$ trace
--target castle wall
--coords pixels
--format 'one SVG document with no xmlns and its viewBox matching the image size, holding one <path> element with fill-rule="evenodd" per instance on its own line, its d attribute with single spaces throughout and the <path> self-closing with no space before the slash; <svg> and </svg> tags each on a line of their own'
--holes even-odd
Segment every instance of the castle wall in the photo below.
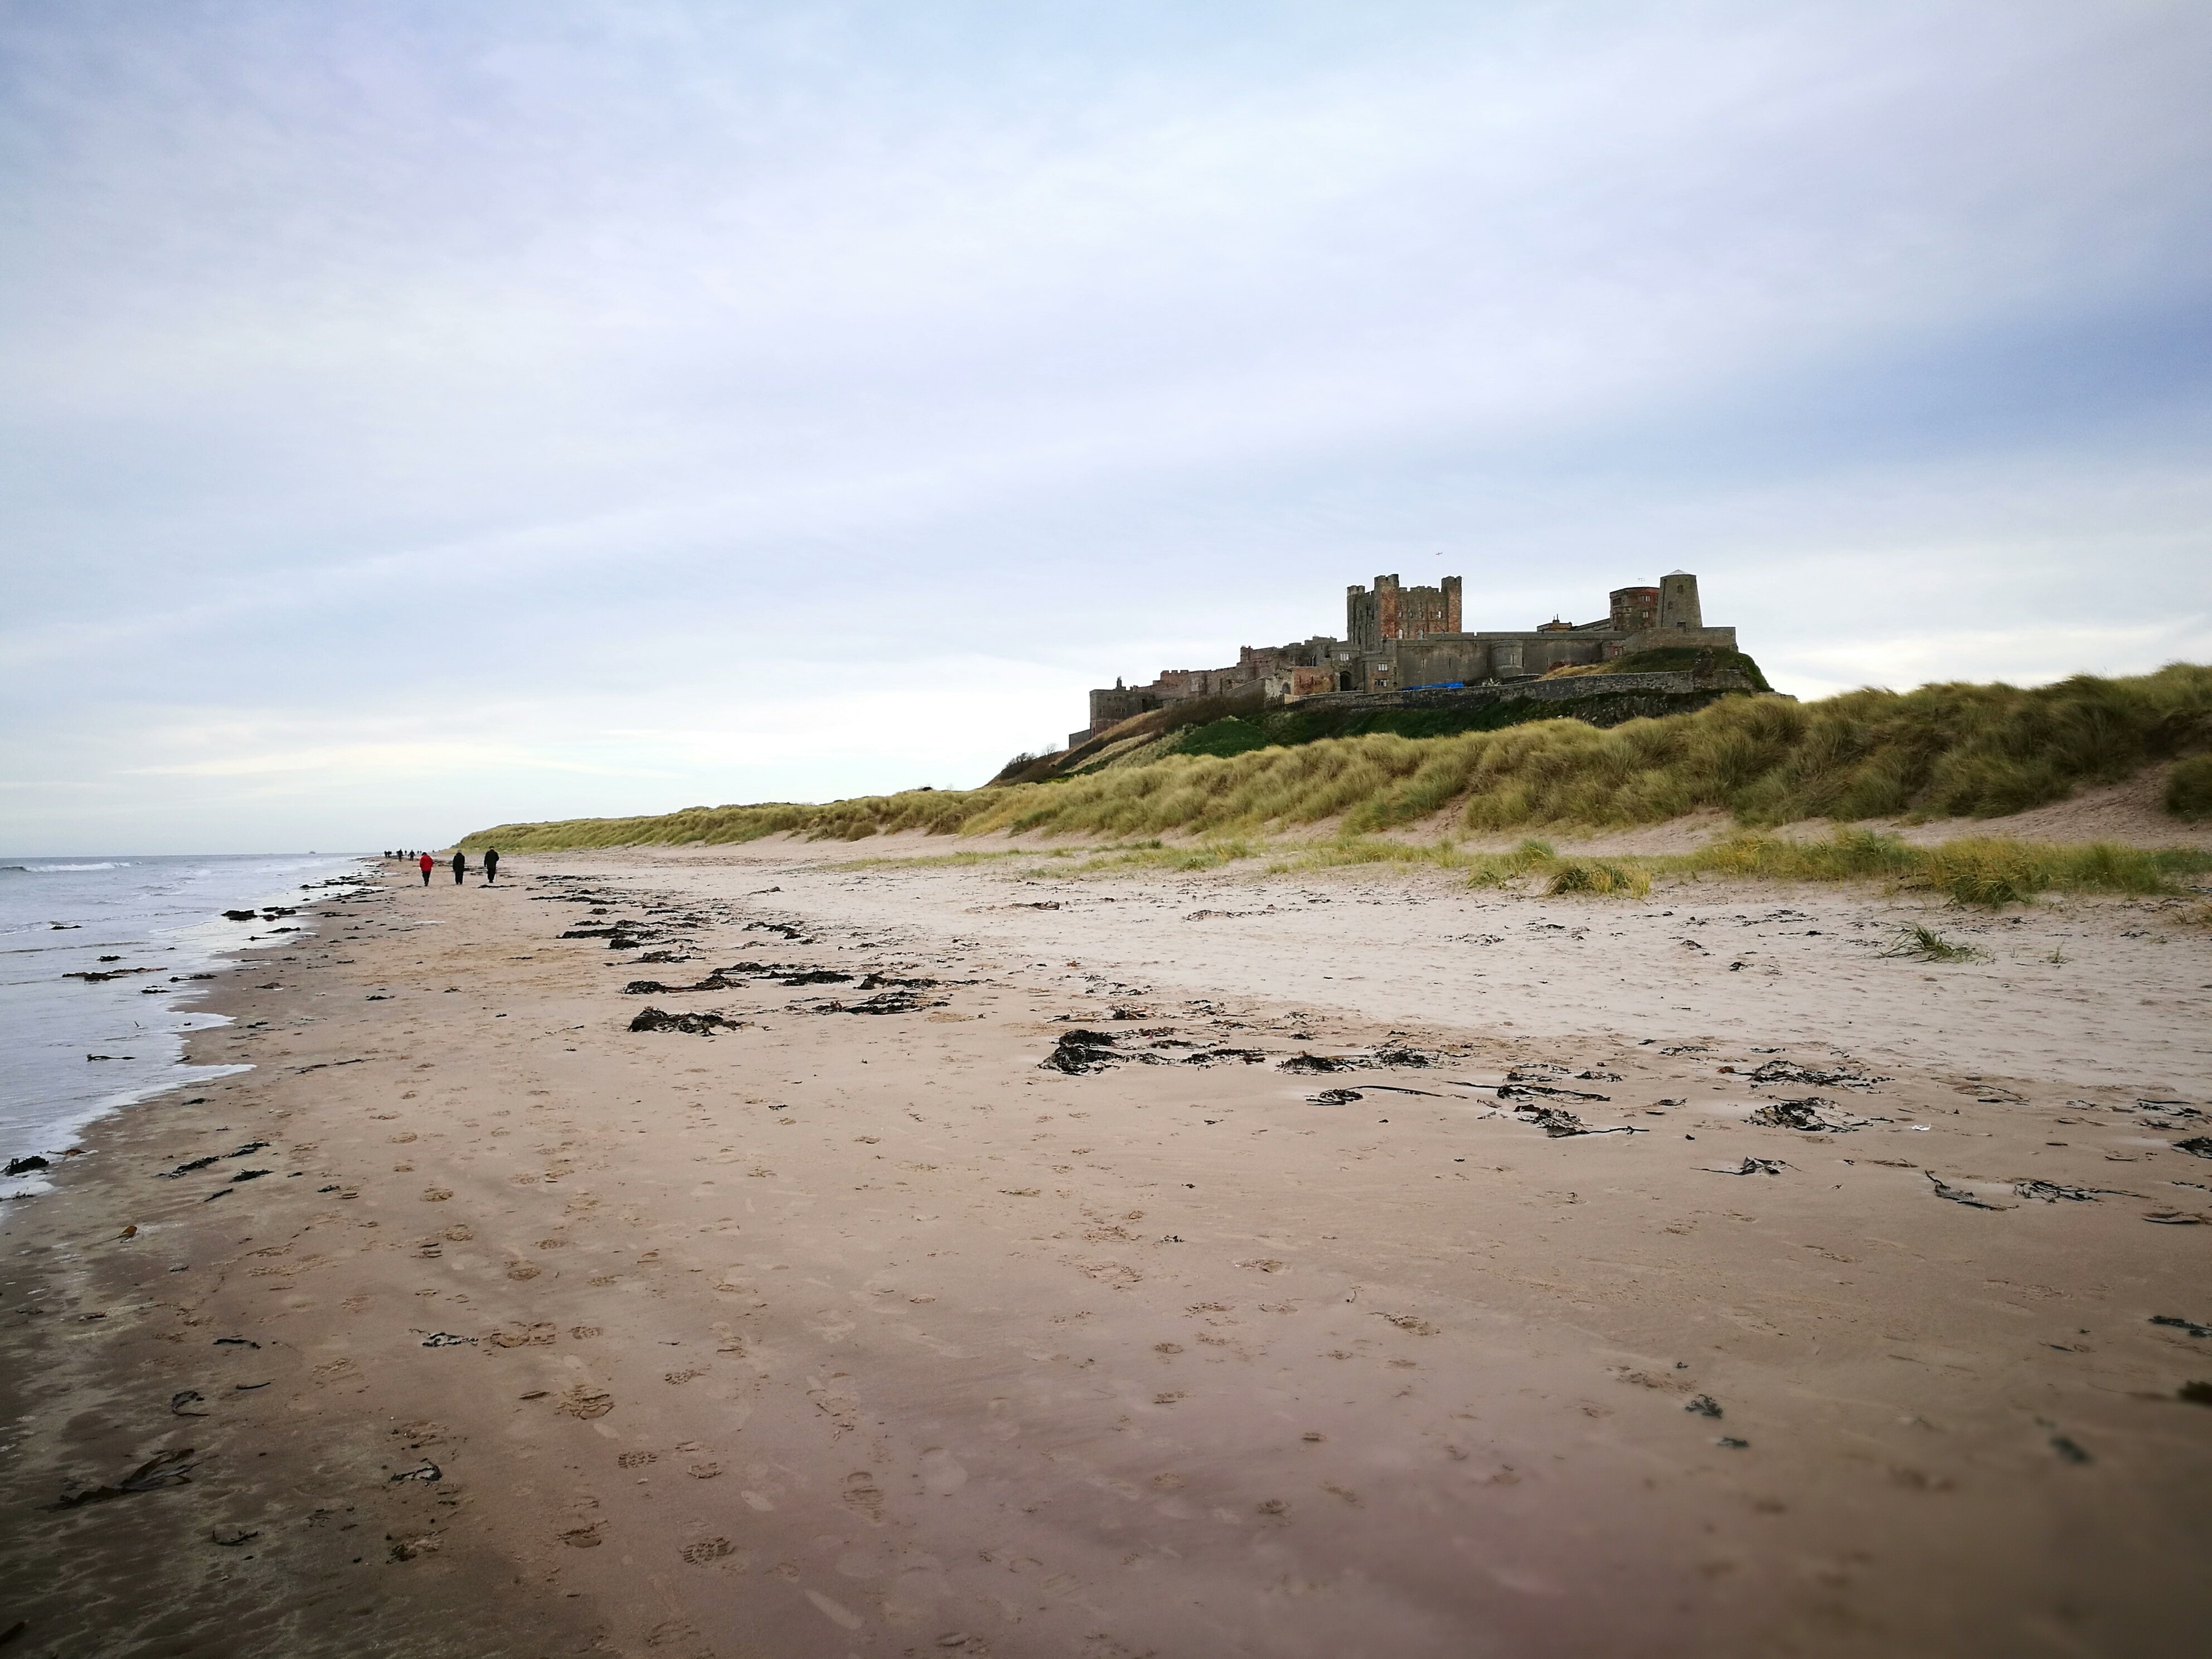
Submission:
<svg viewBox="0 0 2212 1659">
<path fill-rule="evenodd" d="M 1607 655 L 1623 655 L 1651 649 L 1694 647 L 1736 651 L 1736 630 L 1732 627 L 1709 628 L 1661 627 L 1621 640 Z"/>
<path fill-rule="evenodd" d="M 1392 684 L 1399 687 L 1451 682 L 1478 683 L 1490 677 L 1490 649 L 1487 641 L 1480 636 L 1455 632 L 1396 642 Z"/>
</svg>

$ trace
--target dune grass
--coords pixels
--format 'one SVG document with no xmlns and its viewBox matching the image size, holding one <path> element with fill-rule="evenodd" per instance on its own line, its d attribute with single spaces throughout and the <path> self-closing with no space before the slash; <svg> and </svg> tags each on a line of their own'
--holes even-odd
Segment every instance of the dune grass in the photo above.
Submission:
<svg viewBox="0 0 2212 1659">
<path fill-rule="evenodd" d="M 1565 718 L 1433 738 L 1376 733 L 1217 756 L 1181 755 L 1054 780 L 967 791 L 920 791 L 827 803 L 697 807 L 656 817 L 505 825 L 465 836 L 461 845 L 510 851 L 743 842 L 780 832 L 847 841 L 908 830 L 970 836 L 1003 830 L 1115 838 L 1244 836 L 1332 819 L 1354 837 L 1444 815 L 1445 833 L 1493 833 L 1556 825 L 1602 829 L 1659 822 L 1698 810 L 1722 810 L 1752 829 L 1807 818 L 1994 817 L 2062 799 L 2081 785 L 2119 781 L 2152 763 L 2179 757 L 2166 803 L 2178 815 L 2212 814 L 2211 669 L 2175 664 L 2150 675 L 2116 680 L 2082 676 L 2046 687 L 1939 684 L 1902 694 L 1867 689 L 1803 705 L 1784 698 L 1731 696 L 1697 711 L 1600 728 Z"/>
<path fill-rule="evenodd" d="M 1668 871 L 1801 880 L 1887 879 L 1899 886 L 1936 891 L 1960 903 L 1992 907 L 2026 901 L 2047 890 L 2151 896 L 2185 891 L 2179 879 L 2212 870 L 2212 854 L 2181 848 L 2151 851 L 2104 842 L 2074 845 L 2037 843 L 1996 837 L 1965 837 L 1928 847 L 1910 846 L 1896 837 L 1847 830 L 1826 841 L 1796 842 L 1756 833 L 1741 835 L 1656 863 Z"/>
<path fill-rule="evenodd" d="M 1871 882 L 1897 892 L 1925 892 L 1966 907 L 1996 908 L 2055 891 L 2146 897 L 2184 896 L 2199 890 L 2190 879 L 2212 872 L 2212 854 L 2184 848 L 2151 851 L 2108 843 L 2053 844 L 1971 836 L 1923 848 L 1893 836 L 1845 830 L 1824 841 L 1798 842 L 1749 831 L 1683 854 L 1596 856 L 1559 854 L 1547 841 L 1529 837 L 1508 852 L 1470 850 L 1449 839 L 1427 843 L 1358 836 L 1278 844 L 1229 836 L 1170 846 L 1156 840 L 1086 848 L 1024 873 L 1041 877 L 1076 877 L 1146 869 L 1194 872 L 1262 859 L 1267 876 L 1360 866 L 1422 866 L 1462 873 L 1469 887 L 1540 891 L 1550 896 L 1644 897 L 1656 878 L 1711 877 L 1818 883 Z M 895 860 L 913 865 L 975 862 L 970 854 Z"/>
<path fill-rule="evenodd" d="M 2166 810 L 2178 817 L 2192 822 L 2212 818 L 2212 752 L 2191 756 L 2177 763 L 2169 775 L 2162 801 Z"/>
<path fill-rule="evenodd" d="M 1878 953 L 1886 957 L 1947 963 L 1990 960 L 1990 953 L 1979 948 L 1946 939 L 1923 924 L 1911 924 L 1899 929 L 1893 939 Z"/>
</svg>

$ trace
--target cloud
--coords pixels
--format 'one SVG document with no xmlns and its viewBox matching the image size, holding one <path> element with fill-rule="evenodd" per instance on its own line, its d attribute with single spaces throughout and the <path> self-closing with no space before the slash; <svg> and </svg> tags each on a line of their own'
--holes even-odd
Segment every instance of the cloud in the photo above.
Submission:
<svg viewBox="0 0 2212 1659">
<path fill-rule="evenodd" d="M 300 793 L 302 836 L 327 846 L 381 801 L 468 823 L 548 811 L 963 781 L 1081 723 L 1085 686 L 1340 627 L 1342 585 L 1413 563 L 1462 571 L 1486 626 L 1595 611 L 1607 588 L 1685 564 L 1781 683 L 1801 691 L 1965 660 L 2014 679 L 2137 666 L 2202 638 L 2167 619 L 2208 613 L 2205 283 L 2212 261 L 2212 21 L 2191 7 L 1988 3 L 1217 6 L 492 4 L 154 9 L 94 3 L 0 18 L 0 201 L 21 252 L 0 276 L 0 465 L 10 497 L 0 691 L 21 714 L 3 751 L 22 775 L 102 782 L 94 818 L 58 794 L 21 833 L 161 836 L 185 801 L 207 835 L 262 836 L 271 791 Z"/>
<path fill-rule="evenodd" d="M 376 784 L 397 778 L 418 782 L 428 779 L 523 769 L 629 778 L 655 775 L 650 770 L 589 765 L 554 754 L 536 753 L 516 744 L 414 741 L 404 743 L 355 743 L 269 752 L 234 752 L 201 761 L 117 769 L 117 777 L 233 778 L 307 781 L 340 773 L 356 783 Z"/>
<path fill-rule="evenodd" d="M 1825 695 L 1869 684 L 1899 690 L 1932 682 L 2009 680 L 2016 684 L 2041 684 L 2065 678 L 2085 664 L 2120 663 L 2138 670 L 2171 661 L 2212 659 L 2212 614 L 2201 613 L 2159 623 L 2127 628 L 2051 627 L 2007 629 L 1963 629 L 1893 636 L 1850 649 L 1802 650 L 1796 655 L 1796 683 L 1811 695 Z"/>
</svg>

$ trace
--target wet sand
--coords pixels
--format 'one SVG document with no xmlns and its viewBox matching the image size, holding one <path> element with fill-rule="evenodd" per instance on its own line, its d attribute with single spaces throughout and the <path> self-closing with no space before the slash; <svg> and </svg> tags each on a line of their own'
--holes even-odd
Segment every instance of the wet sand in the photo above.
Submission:
<svg viewBox="0 0 2212 1659">
<path fill-rule="evenodd" d="M 8 1624 L 27 1654 L 1002 1655 L 2176 1654 L 2199 1650 L 2201 1556 L 2212 1534 L 2212 1412 L 2180 1392 L 2212 1375 L 2212 1161 L 2178 1145 L 2212 1133 L 2212 939 L 2177 903 L 2064 901 L 1984 919 L 1860 890 L 1697 884 L 1625 903 L 1468 893 L 1432 872 L 1063 877 L 1047 856 L 968 866 L 884 864 L 881 842 L 511 860 L 500 889 L 390 883 L 228 979 L 193 1056 L 257 1069 L 95 1125 L 49 1195 L 6 1207 Z M 1991 959 L 1930 964 L 1881 955 L 1901 921 L 1926 921 Z M 187 1447 L 190 1480 L 52 1507 Z M 644 1007 L 730 1020 L 708 1033 L 628 1029 Z"/>
</svg>

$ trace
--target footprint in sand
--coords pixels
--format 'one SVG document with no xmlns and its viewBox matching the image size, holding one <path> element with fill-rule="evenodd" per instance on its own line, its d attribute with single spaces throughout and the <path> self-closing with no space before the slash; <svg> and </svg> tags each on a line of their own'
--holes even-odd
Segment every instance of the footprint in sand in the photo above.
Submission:
<svg viewBox="0 0 2212 1659">
<path fill-rule="evenodd" d="M 607 1414 L 614 1408 L 615 1402 L 611 1394 L 580 1383 L 573 1386 L 563 1395 L 560 1410 L 582 1419 L 598 1419 Z"/>
<path fill-rule="evenodd" d="M 926 1490 L 938 1496 L 948 1496 L 965 1485 L 969 1478 L 968 1472 L 950 1452 L 941 1448 L 930 1448 L 922 1452 L 919 1460 L 920 1478 Z"/>
<path fill-rule="evenodd" d="M 657 1462 L 659 1453 L 647 1450 L 635 1450 L 620 1454 L 617 1459 L 618 1467 L 627 1469 L 647 1466 Z"/>
<path fill-rule="evenodd" d="M 506 1277 L 514 1280 L 526 1280 L 538 1276 L 542 1270 L 538 1266 L 526 1262 L 518 1261 L 510 1263 L 506 1269 Z"/>
<path fill-rule="evenodd" d="M 876 1525 L 883 1522 L 884 1494 L 870 1471 L 856 1471 L 848 1476 L 842 1498 L 844 1503 Z"/>
</svg>

